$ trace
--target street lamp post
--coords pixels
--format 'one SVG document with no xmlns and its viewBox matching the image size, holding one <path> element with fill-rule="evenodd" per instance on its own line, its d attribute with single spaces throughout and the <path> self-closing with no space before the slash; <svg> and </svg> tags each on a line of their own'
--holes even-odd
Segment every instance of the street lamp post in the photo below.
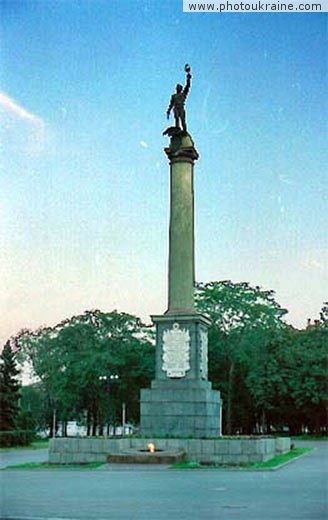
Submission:
<svg viewBox="0 0 328 520">
<path fill-rule="evenodd" d="M 102 381 L 104 381 L 106 385 L 107 394 L 108 398 L 108 407 L 109 409 L 110 395 L 110 382 L 113 382 L 119 380 L 119 375 L 117 374 L 109 374 L 111 375 L 106 376 L 108 375 L 99 376 L 99 380 Z M 107 421 L 107 437 L 109 434 L 109 421 Z"/>
<path fill-rule="evenodd" d="M 53 410 L 52 425 L 52 437 L 55 438 L 56 436 L 56 409 L 54 406 Z"/>
<path fill-rule="evenodd" d="M 124 437 L 125 433 L 126 417 L 126 404 L 124 401 L 122 404 L 122 434 Z"/>
</svg>

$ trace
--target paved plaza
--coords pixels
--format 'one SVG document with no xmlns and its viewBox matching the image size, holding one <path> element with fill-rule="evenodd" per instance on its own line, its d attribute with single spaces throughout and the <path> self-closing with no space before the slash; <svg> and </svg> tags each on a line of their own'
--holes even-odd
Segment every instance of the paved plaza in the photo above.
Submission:
<svg viewBox="0 0 328 520">
<path fill-rule="evenodd" d="M 1 470 L 2 519 L 64 520 L 118 520 L 122 519 L 137 520 L 271 520 L 323 520 L 328 517 L 327 500 L 327 442 L 311 443 L 315 450 L 276 471 L 263 471 L 173 470 L 166 467 L 104 466 L 96 470 Z M 36 452 L 10 452 L 2 454 L 3 464 L 17 463 L 19 456 L 22 461 L 46 458 L 46 451 Z M 298 447 L 309 443 L 297 443 Z"/>
</svg>

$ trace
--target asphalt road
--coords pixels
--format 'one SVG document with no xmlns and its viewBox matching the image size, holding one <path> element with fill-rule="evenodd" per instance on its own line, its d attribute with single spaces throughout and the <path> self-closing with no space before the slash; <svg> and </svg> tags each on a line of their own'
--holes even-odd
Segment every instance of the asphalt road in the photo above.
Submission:
<svg viewBox="0 0 328 520">
<path fill-rule="evenodd" d="M 48 449 L 31 450 L 27 449 L 21 449 L 17 450 L 12 450 L 4 451 L 0 452 L 0 469 L 4 468 L 10 465 L 22 464 L 23 463 L 36 462 L 40 463 L 44 462 L 48 460 Z"/>
<path fill-rule="evenodd" d="M 131 468 L 86 470 L 6 470 L 1 472 L 2 519 L 64 520 L 118 520 L 122 519 L 137 520 L 292 520 L 324 520 L 328 519 L 327 496 L 327 443 L 315 442 L 315 451 L 293 462 L 277 471 L 265 472 L 241 472 L 209 470 L 177 470 L 153 468 Z"/>
</svg>

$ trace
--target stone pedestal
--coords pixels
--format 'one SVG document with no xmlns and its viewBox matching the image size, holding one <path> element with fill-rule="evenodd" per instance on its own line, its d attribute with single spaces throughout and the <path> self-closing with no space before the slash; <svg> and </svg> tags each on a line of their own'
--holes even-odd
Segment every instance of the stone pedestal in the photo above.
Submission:
<svg viewBox="0 0 328 520">
<path fill-rule="evenodd" d="M 207 379 L 207 330 L 209 323 L 205 317 L 197 313 L 156 316 L 151 317 L 156 325 L 156 378 L 152 382 L 151 388 L 141 390 L 141 434 L 149 436 L 167 436 L 205 438 L 220 436 L 220 393 L 212 389 L 211 384 Z"/>
</svg>

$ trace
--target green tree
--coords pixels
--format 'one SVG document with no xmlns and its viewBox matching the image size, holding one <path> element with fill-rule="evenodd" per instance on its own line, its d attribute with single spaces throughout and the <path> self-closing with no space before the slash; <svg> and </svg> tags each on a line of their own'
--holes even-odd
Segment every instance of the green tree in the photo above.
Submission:
<svg viewBox="0 0 328 520">
<path fill-rule="evenodd" d="M 101 431 L 103 423 L 117 414 L 122 402 L 126 403 L 130 420 L 138 420 L 139 406 L 139 386 L 148 386 L 154 371 L 154 349 L 149 339 L 149 331 L 136 316 L 118 312 L 104 313 L 96 309 L 62 322 L 52 329 L 43 329 L 33 333 L 26 331 L 18 337 L 17 342 L 33 366 L 35 372 L 42 382 L 58 418 L 64 420 L 81 415 L 86 411 L 89 432 L 95 434 L 99 425 Z M 110 375 L 119 376 L 111 381 Z"/>
<path fill-rule="evenodd" d="M 52 415 L 52 411 L 49 407 L 49 402 L 43 385 L 41 381 L 25 386 L 21 386 L 21 412 L 20 419 L 21 423 L 29 423 L 31 428 L 35 429 L 36 432 L 46 430 L 51 421 Z"/>
<path fill-rule="evenodd" d="M 285 364 L 287 375 L 286 379 L 288 386 L 287 391 L 294 408 L 294 421 L 290 425 L 290 429 L 294 432 L 300 432 L 305 425 L 311 433 L 321 434 L 327 431 L 327 414 L 328 392 L 327 384 L 328 340 L 327 320 L 315 320 L 314 325 L 309 325 L 306 329 L 294 331 L 294 334 L 289 346 L 289 353 L 286 352 Z"/>
<path fill-rule="evenodd" d="M 254 360 L 261 354 L 264 358 L 267 354 L 265 347 L 277 331 L 286 327 L 282 319 L 287 311 L 281 308 L 274 298 L 274 292 L 264 290 L 257 286 L 253 287 L 246 283 L 234 283 L 230 281 L 220 281 L 197 285 L 196 296 L 197 308 L 210 317 L 212 323 L 209 332 L 209 377 L 222 392 L 225 415 L 225 432 L 230 435 L 234 430 L 252 430 L 259 413 L 263 416 L 264 410 L 259 410 L 261 406 L 260 402 L 256 403 L 247 377 L 249 370 L 254 364 Z"/>
<path fill-rule="evenodd" d="M 325 329 L 327 329 L 328 327 L 328 302 L 324 302 L 323 306 L 321 310 L 320 315 L 319 325 Z"/>
<path fill-rule="evenodd" d="M 49 328 L 47 327 L 33 332 L 29 330 L 22 330 L 15 339 L 16 344 L 20 354 L 20 361 L 27 360 L 33 368 L 34 373 L 39 380 L 38 386 L 43 396 L 43 411 L 45 416 L 46 426 L 50 428 L 50 435 L 52 436 L 54 427 L 53 418 L 57 411 L 62 406 L 59 400 L 61 383 L 61 372 L 63 368 L 60 361 L 60 352 L 56 343 L 58 332 L 55 328 Z"/>
<path fill-rule="evenodd" d="M 289 347 L 291 331 L 291 327 L 286 326 L 284 329 L 272 331 L 272 336 L 262 343 L 249 359 L 245 381 L 246 387 L 252 397 L 255 408 L 257 422 L 261 424 L 261 428 L 263 432 L 271 433 L 271 426 L 276 430 L 281 430 L 284 425 L 288 424 L 287 418 L 290 411 L 290 402 L 288 402 L 288 370 L 284 360 L 291 356 L 291 351 Z"/>
<path fill-rule="evenodd" d="M 0 431 L 10 431 L 16 429 L 19 414 L 20 384 L 17 379 L 19 372 L 16 360 L 16 352 L 11 348 L 10 340 L 5 345 L 0 356 Z"/>
</svg>

